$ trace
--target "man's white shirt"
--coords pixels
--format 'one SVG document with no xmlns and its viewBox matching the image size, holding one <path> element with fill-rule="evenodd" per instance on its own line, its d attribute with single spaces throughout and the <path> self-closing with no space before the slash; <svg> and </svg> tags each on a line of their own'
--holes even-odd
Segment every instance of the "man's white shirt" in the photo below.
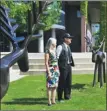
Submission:
<svg viewBox="0 0 107 111">
<path fill-rule="evenodd" d="M 59 58 L 59 57 L 62 51 L 62 45 L 59 45 L 56 50 L 56 55 L 58 60 Z M 65 43 L 63 43 L 65 46 L 68 52 L 68 47 L 67 49 L 68 45 Z M 69 64 L 69 59 L 68 62 Z"/>
</svg>

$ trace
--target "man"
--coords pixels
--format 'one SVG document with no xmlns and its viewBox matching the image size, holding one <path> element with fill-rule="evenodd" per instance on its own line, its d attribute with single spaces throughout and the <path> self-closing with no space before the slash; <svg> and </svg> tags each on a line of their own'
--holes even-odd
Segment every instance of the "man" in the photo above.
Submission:
<svg viewBox="0 0 107 111">
<path fill-rule="evenodd" d="M 71 95 L 71 91 L 72 77 L 72 71 L 71 66 L 74 66 L 74 63 L 71 51 L 69 45 L 71 43 L 72 39 L 73 35 L 72 37 L 69 33 L 65 33 L 63 37 L 63 42 L 64 40 L 63 44 L 58 46 L 57 49 L 57 55 L 59 68 L 60 74 L 58 86 L 58 93 L 57 91 L 58 95 L 58 101 L 61 102 L 63 98 L 62 97 L 64 91 L 64 99 L 69 100 Z"/>
</svg>

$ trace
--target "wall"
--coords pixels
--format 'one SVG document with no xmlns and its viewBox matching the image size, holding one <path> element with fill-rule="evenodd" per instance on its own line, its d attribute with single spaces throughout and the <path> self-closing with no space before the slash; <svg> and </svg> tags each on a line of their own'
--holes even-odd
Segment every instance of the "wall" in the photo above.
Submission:
<svg viewBox="0 0 107 111">
<path fill-rule="evenodd" d="M 79 6 L 77 6 L 65 5 L 65 21 L 66 31 L 75 37 L 73 38 L 71 46 L 72 52 L 81 52 L 81 17 L 77 17 L 77 11 L 79 10 Z"/>
<path fill-rule="evenodd" d="M 92 23 L 100 22 L 100 9 L 96 8 L 90 8 L 89 10 L 90 18 Z"/>
</svg>

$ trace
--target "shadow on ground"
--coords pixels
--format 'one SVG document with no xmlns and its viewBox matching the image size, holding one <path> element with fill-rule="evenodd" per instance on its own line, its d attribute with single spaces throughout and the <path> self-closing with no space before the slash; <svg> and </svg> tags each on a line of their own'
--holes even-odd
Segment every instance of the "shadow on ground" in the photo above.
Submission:
<svg viewBox="0 0 107 111">
<path fill-rule="evenodd" d="M 2 104 L 11 105 L 15 104 L 18 105 L 36 105 L 37 104 L 44 105 L 42 104 L 46 105 L 48 100 L 46 99 L 48 98 L 16 98 L 11 101 L 6 101 L 2 102 Z M 83 87 L 87 84 L 79 84 L 77 83 L 72 85 L 72 89 L 78 89 L 76 90 L 83 89 L 87 89 Z"/>
<path fill-rule="evenodd" d="M 18 105 L 18 104 L 23 105 L 32 105 L 41 104 L 39 105 L 44 104 L 44 105 L 47 104 L 47 100 L 48 102 L 47 98 L 18 98 L 16 99 L 11 100 L 13 101 L 6 102 L 2 102 L 2 104 L 11 105 L 15 104 Z"/>
<path fill-rule="evenodd" d="M 87 84 L 79 84 L 77 83 L 72 85 L 72 89 L 78 89 L 76 90 L 83 89 L 87 89 L 83 87 Z"/>
</svg>

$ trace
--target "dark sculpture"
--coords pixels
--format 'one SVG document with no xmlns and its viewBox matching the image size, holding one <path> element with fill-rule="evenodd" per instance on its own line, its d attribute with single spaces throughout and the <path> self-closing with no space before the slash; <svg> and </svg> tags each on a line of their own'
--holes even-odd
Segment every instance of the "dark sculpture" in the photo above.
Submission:
<svg viewBox="0 0 107 111">
<path fill-rule="evenodd" d="M 93 85 L 92 85 L 94 88 L 96 81 L 97 71 L 98 69 L 98 82 L 100 82 L 100 87 L 104 86 L 103 85 L 103 81 L 105 84 L 105 55 L 103 51 L 101 51 L 102 48 L 104 44 L 105 40 L 105 38 L 103 38 L 102 42 L 100 44 L 99 48 L 97 50 L 92 47 L 92 43 L 88 41 L 86 40 L 88 40 L 87 37 L 85 37 L 86 41 L 89 45 L 92 52 L 92 62 L 95 63 L 94 76 L 93 81 Z"/>
<path fill-rule="evenodd" d="M 28 45 L 31 40 L 34 40 L 41 37 L 41 35 L 39 34 L 34 34 L 38 26 L 44 25 L 42 22 L 41 24 L 39 20 L 40 18 L 40 14 L 46 15 L 43 11 L 47 4 L 47 2 L 45 2 L 43 7 L 42 9 L 41 2 L 40 0 L 39 2 L 39 12 L 38 14 L 36 8 L 37 10 L 36 4 L 34 1 L 32 4 L 32 10 L 28 10 L 28 27 L 27 36 L 25 37 L 16 37 L 14 31 L 17 29 L 18 25 L 16 25 L 12 27 L 10 21 L 8 17 L 8 12 L 6 8 L 0 5 L 0 36 L 6 37 L 12 44 L 13 48 L 13 51 L 9 54 L 0 59 L 0 99 L 2 99 L 5 95 L 8 89 L 9 83 L 9 71 L 10 67 L 14 65 L 17 61 L 20 70 L 23 72 L 25 72 L 29 70 L 29 64 L 27 48 Z"/>
</svg>

